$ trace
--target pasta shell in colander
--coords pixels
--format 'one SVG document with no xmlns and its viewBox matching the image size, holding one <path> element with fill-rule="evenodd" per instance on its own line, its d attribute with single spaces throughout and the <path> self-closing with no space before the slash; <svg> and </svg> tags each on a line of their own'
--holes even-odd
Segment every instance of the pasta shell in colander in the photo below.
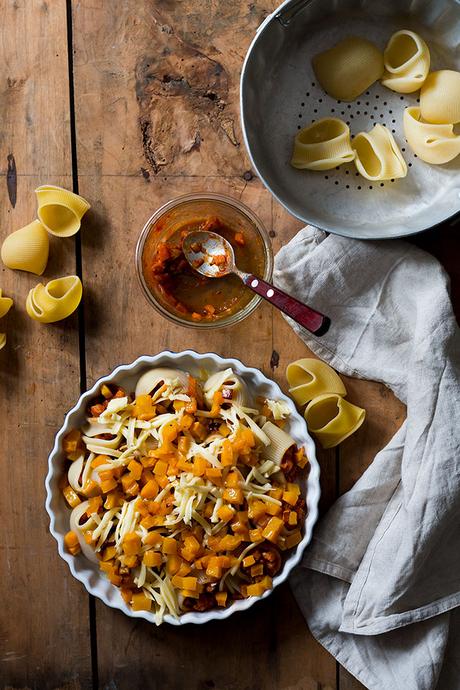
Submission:
<svg viewBox="0 0 460 690">
<path fill-rule="evenodd" d="M 342 396 L 346 396 L 347 392 L 345 387 L 339 375 L 327 364 L 320 360 L 312 358 L 303 358 L 289 364 L 286 370 L 286 376 L 290 387 L 289 392 L 299 406 L 305 405 L 311 400 L 319 395 L 327 393 L 335 393 Z"/>
<path fill-rule="evenodd" d="M 353 404 L 336 394 L 326 394 L 317 397 L 310 402 L 304 413 L 308 428 L 317 438 L 324 449 L 335 447 L 357 430 L 362 424 L 365 418 L 365 410 Z"/>
<path fill-rule="evenodd" d="M 10 298 L 2 296 L 2 289 L 0 289 L 0 318 L 4 317 L 8 312 L 12 306 L 14 301 Z"/>
<path fill-rule="evenodd" d="M 146 395 L 151 394 L 159 385 L 172 383 L 177 380 L 185 392 L 188 388 L 189 381 L 188 374 L 181 370 L 170 368 L 158 368 L 160 367 L 146 371 L 140 378 L 137 383 L 135 391 L 135 396 Z"/>
<path fill-rule="evenodd" d="M 385 127 L 377 123 L 370 132 L 361 132 L 353 139 L 352 144 L 356 154 L 354 162 L 359 173 L 369 180 L 385 180 L 405 177 L 407 174 L 407 165 L 391 132 Z"/>
<path fill-rule="evenodd" d="M 423 122 L 421 115 L 420 108 L 416 107 L 405 108 L 403 120 L 405 136 L 409 145 L 419 158 L 427 163 L 436 164 L 441 164 L 446 163 L 453 159 L 460 154 L 460 135 L 455 135 L 452 124 L 434 124 Z"/>
<path fill-rule="evenodd" d="M 1 257 L 3 262 L 8 268 L 21 270 L 40 275 L 44 272 L 47 264 L 49 251 L 49 238 L 45 229 L 38 219 L 7 236 L 3 243 L 1 250 Z"/>
<path fill-rule="evenodd" d="M 430 53 L 427 45 L 417 33 L 407 30 L 401 30 L 392 35 L 384 52 L 384 62 L 385 70 L 381 82 L 386 87 L 398 93 L 411 93 L 420 89 L 428 75 L 430 64 Z"/>
<path fill-rule="evenodd" d="M 299 169 L 320 170 L 327 170 L 353 160 L 355 155 L 351 146 L 350 133 L 349 127 L 342 120 L 335 118 L 323 118 L 313 123 L 307 127 L 299 131 L 294 140 L 294 149 L 291 161 L 292 166 Z"/>
<path fill-rule="evenodd" d="M 312 61 L 314 71 L 319 82 L 324 90 L 330 95 L 338 100 L 352 101 L 365 91 L 376 81 L 381 78 L 383 71 L 383 56 L 376 46 L 366 39 L 359 37 L 348 37 L 340 42 L 330 49 L 315 56 Z"/>
<path fill-rule="evenodd" d="M 35 190 L 38 204 L 38 217 L 48 232 L 54 235 L 62 237 L 67 237 L 75 234 L 80 229 L 81 219 L 86 212 L 90 208 L 90 204 L 82 197 L 63 188 L 51 185 L 44 185 L 39 187 Z"/>
<path fill-rule="evenodd" d="M 454 124 L 460 122 L 460 72 L 452 70 L 440 70 L 429 74 L 421 89 L 420 98 L 420 110 L 423 120 L 430 123 L 441 124 Z"/>
<path fill-rule="evenodd" d="M 67 276 L 50 281 L 46 286 L 39 284 L 29 292 L 26 303 L 26 310 L 30 317 L 42 323 L 52 323 L 66 318 L 76 310 L 81 300 L 83 290 L 81 282 L 78 276 Z"/>
<path fill-rule="evenodd" d="M 232 402 L 244 407 L 249 405 L 250 399 L 248 388 L 242 379 L 230 368 L 222 372 L 217 372 L 209 377 L 204 384 L 204 395 L 207 406 L 211 409 L 213 402 L 214 393 L 220 390 L 226 390 L 231 397 L 225 398 L 225 402 Z"/>
</svg>

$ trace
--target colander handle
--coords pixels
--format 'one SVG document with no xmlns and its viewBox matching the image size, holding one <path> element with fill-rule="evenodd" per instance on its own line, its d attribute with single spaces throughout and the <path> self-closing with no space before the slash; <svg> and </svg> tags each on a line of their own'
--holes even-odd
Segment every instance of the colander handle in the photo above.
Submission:
<svg viewBox="0 0 460 690">
<path fill-rule="evenodd" d="M 322 336 L 329 330 L 330 324 L 330 319 L 326 316 L 301 302 L 267 282 L 251 274 L 241 274 L 242 280 L 249 288 L 272 304 L 313 334 L 317 336 Z"/>
</svg>

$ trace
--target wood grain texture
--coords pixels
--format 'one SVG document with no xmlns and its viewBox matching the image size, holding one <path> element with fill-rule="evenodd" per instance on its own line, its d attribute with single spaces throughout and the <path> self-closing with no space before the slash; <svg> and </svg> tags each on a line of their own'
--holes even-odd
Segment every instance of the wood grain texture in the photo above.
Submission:
<svg viewBox="0 0 460 690">
<path fill-rule="evenodd" d="M 76 315 L 61 324 L 46 326 L 30 320 L 25 311 L 25 300 L 29 289 L 40 281 L 75 272 L 74 241 L 52 238 L 49 264 L 42 278 L 0 267 L 0 283 L 5 295 L 14 298 L 14 306 L 0 326 L 7 334 L 7 345 L 0 353 L 0 414 L 3 426 L 0 441 L 3 470 L 0 488 L 0 513 L 2 520 L 0 543 L 0 687 L 88 689 L 91 685 L 90 649 L 88 631 L 88 597 L 80 585 L 76 585 L 66 565 L 58 556 L 56 545 L 48 530 L 48 519 L 44 510 L 47 457 L 64 413 L 79 395 L 78 325 Z M 35 187 L 46 182 L 71 187 L 71 176 L 66 25 L 66 6 L 63 0 L 52 2 L 4 2 L 0 4 L 0 62 L 3 68 L 0 83 L 0 165 L 1 169 L 0 206 L 0 242 L 11 232 L 36 218 Z"/>
</svg>

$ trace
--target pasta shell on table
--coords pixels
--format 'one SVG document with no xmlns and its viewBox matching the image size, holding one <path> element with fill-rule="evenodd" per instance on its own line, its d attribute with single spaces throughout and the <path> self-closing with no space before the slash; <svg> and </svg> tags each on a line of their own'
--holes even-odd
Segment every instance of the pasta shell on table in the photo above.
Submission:
<svg viewBox="0 0 460 690">
<path fill-rule="evenodd" d="M 13 300 L 10 298 L 2 296 L 2 289 L 0 289 L 0 318 L 4 317 L 8 312 L 13 305 Z"/>
<path fill-rule="evenodd" d="M 355 165 L 359 173 L 367 179 L 374 181 L 401 178 L 407 176 L 407 165 L 397 144 L 391 132 L 384 126 L 376 124 L 370 132 L 361 132 L 354 137 L 352 144 L 355 151 Z"/>
<path fill-rule="evenodd" d="M 3 262 L 8 268 L 26 271 L 39 275 L 43 273 L 47 265 L 49 250 L 49 237 L 47 232 L 39 220 L 36 220 L 31 223 L 7 236 L 2 245 L 1 252 L 1 257 Z"/>
<path fill-rule="evenodd" d="M 44 185 L 39 187 L 35 190 L 38 204 L 38 216 L 43 225 L 49 233 L 62 237 L 68 237 L 73 235 L 80 229 L 82 216 L 89 210 L 90 204 L 82 197 L 70 191 L 63 188 L 51 185 Z"/>
<path fill-rule="evenodd" d="M 332 367 L 320 360 L 312 358 L 303 358 L 289 364 L 286 370 L 286 376 L 290 387 L 289 392 L 299 406 L 304 405 L 317 396 L 327 393 L 335 393 L 341 396 L 346 396 L 347 392 L 342 380 Z"/>
<path fill-rule="evenodd" d="M 315 56 L 312 60 L 313 69 L 318 80 L 324 91 L 337 100 L 348 101 L 353 101 L 382 76 L 384 69 L 383 57 L 381 51 L 372 43 L 365 38 L 351 36 L 341 41 L 331 48 Z"/>
<path fill-rule="evenodd" d="M 452 70 L 440 70 L 429 74 L 421 89 L 420 96 L 420 110 L 423 120 L 430 123 L 441 124 L 455 124 L 460 122 L 460 72 Z"/>
<path fill-rule="evenodd" d="M 411 93 L 420 89 L 428 74 L 430 66 L 430 53 L 427 44 L 417 33 L 405 29 L 397 32 L 392 35 L 384 51 L 384 64 L 385 70 L 381 81 L 382 85 L 398 93 Z"/>
<path fill-rule="evenodd" d="M 6 342 L 6 334 L 4 333 L 0 333 L 0 350 L 5 346 Z"/>
<path fill-rule="evenodd" d="M 304 414 L 308 428 L 316 437 L 324 449 L 335 447 L 352 434 L 362 425 L 366 415 L 365 410 L 353 404 L 336 394 L 324 394 L 313 399 L 307 407 Z"/>
<path fill-rule="evenodd" d="M 83 289 L 82 284 L 78 276 L 68 276 L 52 280 L 45 286 L 39 284 L 29 292 L 26 303 L 26 309 L 29 316 L 34 319 L 42 323 L 52 323 L 66 318 L 76 310 L 82 298 Z"/>
<path fill-rule="evenodd" d="M 139 379 L 136 386 L 135 393 L 136 398 L 141 395 L 149 395 L 159 387 L 164 384 L 172 384 L 177 381 L 178 385 L 185 391 L 188 387 L 189 379 L 188 374 L 181 370 L 170 368 L 155 368 L 145 372 Z"/>
<path fill-rule="evenodd" d="M 209 377 L 206 381 L 203 388 L 204 396 L 207 405 L 210 409 L 213 403 L 213 399 L 215 392 L 222 390 L 225 402 L 232 402 L 244 407 L 248 405 L 250 401 L 249 391 L 244 381 L 230 368 L 220 372 L 217 372 Z"/>
<path fill-rule="evenodd" d="M 345 122 L 336 118 L 323 118 L 300 130 L 294 139 L 294 149 L 291 161 L 292 166 L 299 169 L 320 170 L 332 169 L 341 164 L 352 161 L 355 155 L 351 146 L 350 131 Z"/>
<path fill-rule="evenodd" d="M 409 145 L 417 156 L 422 160 L 431 164 L 443 164 L 453 160 L 456 156 L 460 154 L 460 135 L 455 134 L 454 129 L 452 124 L 437 124 L 427 123 L 422 120 L 420 108 L 414 106 L 405 109 L 403 119 L 405 136 Z"/>
<path fill-rule="evenodd" d="M 263 432 L 267 435 L 271 443 L 263 448 L 262 454 L 265 459 L 272 461 L 276 465 L 280 466 L 283 458 L 288 449 L 295 445 L 294 439 L 281 428 L 269 421 L 267 421 L 262 427 Z"/>
</svg>

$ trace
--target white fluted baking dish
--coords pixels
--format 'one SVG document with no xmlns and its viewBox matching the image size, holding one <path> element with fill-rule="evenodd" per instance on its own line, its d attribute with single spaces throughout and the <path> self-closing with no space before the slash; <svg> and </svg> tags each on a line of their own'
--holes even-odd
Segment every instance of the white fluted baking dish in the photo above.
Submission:
<svg viewBox="0 0 460 690">
<path fill-rule="evenodd" d="M 319 466 L 316 458 L 314 441 L 309 436 L 304 418 L 296 411 L 293 401 L 282 393 L 278 385 L 263 375 L 259 370 L 244 366 L 239 360 L 221 357 L 213 353 L 201 354 L 188 350 L 179 353 L 163 352 L 153 356 L 142 356 L 130 364 L 119 366 L 108 375 L 101 378 L 83 395 L 65 417 L 63 425 L 56 436 L 54 446 L 49 456 L 46 483 L 46 509 L 50 518 L 50 532 L 57 541 L 59 554 L 67 563 L 73 576 L 83 584 L 88 592 L 102 600 L 107 605 L 120 610 L 129 616 L 154 622 L 154 614 L 146 611 L 133 611 L 123 600 L 119 591 L 100 571 L 97 564 L 92 563 L 81 554 L 75 557 L 66 552 L 64 545 L 64 535 L 69 529 L 70 512 L 59 488 L 59 482 L 64 472 L 65 456 L 61 449 L 63 437 L 73 428 L 79 428 L 85 420 L 88 403 L 98 393 L 102 383 L 116 383 L 128 391 L 133 391 L 140 375 L 147 369 L 154 367 L 173 367 L 197 374 L 202 370 L 212 373 L 231 367 L 247 384 L 252 394 L 285 400 L 292 411 L 286 428 L 298 445 L 304 446 L 310 462 L 310 470 L 301 489 L 306 493 L 307 513 L 303 538 L 284 563 L 280 572 L 273 580 L 273 588 L 286 580 L 291 571 L 299 562 L 305 548 L 311 539 L 313 527 L 317 518 L 320 492 L 319 477 Z M 225 619 L 235 612 L 249 609 L 258 599 L 267 597 L 272 590 L 268 590 L 261 597 L 238 600 L 226 609 L 215 609 L 205 612 L 189 612 L 177 619 L 170 615 L 165 615 L 164 621 L 176 625 L 191 623 L 200 624 L 213 620 Z"/>
</svg>

